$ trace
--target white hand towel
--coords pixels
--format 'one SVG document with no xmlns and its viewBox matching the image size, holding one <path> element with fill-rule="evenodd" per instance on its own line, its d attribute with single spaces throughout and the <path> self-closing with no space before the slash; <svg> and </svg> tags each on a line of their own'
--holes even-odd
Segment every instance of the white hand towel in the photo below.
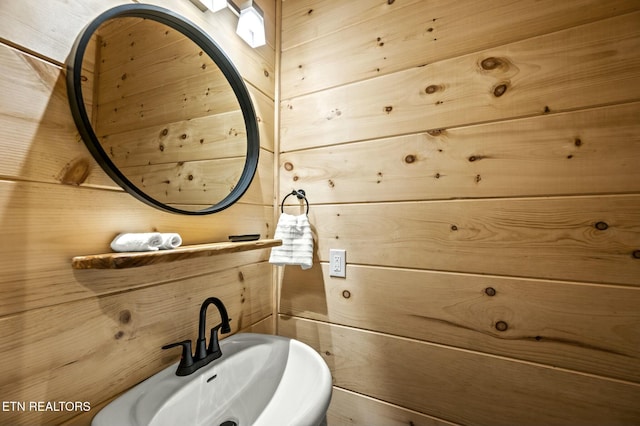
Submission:
<svg viewBox="0 0 640 426">
<path fill-rule="evenodd" d="M 178 247 L 182 244 L 182 240 L 180 235 L 176 233 L 161 233 L 162 243 L 159 248 L 164 250 L 169 249 L 174 249 Z"/>
<path fill-rule="evenodd" d="M 282 239 L 282 246 L 272 247 L 269 262 L 278 266 L 289 265 L 300 265 L 302 269 L 308 269 L 312 267 L 313 251 L 313 237 L 309 221 L 307 215 L 291 215 L 286 213 L 282 213 L 279 219 L 275 232 L 274 239 Z"/>
<path fill-rule="evenodd" d="M 159 249 L 162 244 L 162 237 L 160 233 L 122 233 L 115 237 L 111 244 L 112 251 L 121 252 L 155 251 Z"/>
</svg>

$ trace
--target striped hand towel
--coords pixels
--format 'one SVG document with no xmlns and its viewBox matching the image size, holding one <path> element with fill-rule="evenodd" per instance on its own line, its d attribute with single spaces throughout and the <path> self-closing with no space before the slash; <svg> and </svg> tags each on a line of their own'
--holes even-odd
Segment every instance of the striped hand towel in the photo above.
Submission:
<svg viewBox="0 0 640 426">
<path fill-rule="evenodd" d="M 269 262 L 278 266 L 289 265 L 300 265 L 302 269 L 308 269 L 312 267 L 313 249 L 313 238 L 309 221 L 306 214 L 300 215 L 291 215 L 286 213 L 282 213 L 279 219 L 275 232 L 274 239 L 282 239 L 282 246 L 272 247 Z"/>
</svg>

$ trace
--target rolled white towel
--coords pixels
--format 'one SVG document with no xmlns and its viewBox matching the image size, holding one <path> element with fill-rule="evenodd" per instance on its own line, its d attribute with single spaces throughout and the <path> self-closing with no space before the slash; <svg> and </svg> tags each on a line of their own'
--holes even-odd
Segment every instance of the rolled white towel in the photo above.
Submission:
<svg viewBox="0 0 640 426">
<path fill-rule="evenodd" d="M 174 249 L 178 247 L 182 244 L 182 239 L 180 235 L 176 233 L 161 233 L 162 243 L 159 248 L 164 250 L 165 249 Z"/>
<path fill-rule="evenodd" d="M 120 252 L 157 251 L 163 243 L 162 234 L 155 232 L 153 233 L 122 233 L 115 237 L 110 246 L 115 252 Z"/>
</svg>

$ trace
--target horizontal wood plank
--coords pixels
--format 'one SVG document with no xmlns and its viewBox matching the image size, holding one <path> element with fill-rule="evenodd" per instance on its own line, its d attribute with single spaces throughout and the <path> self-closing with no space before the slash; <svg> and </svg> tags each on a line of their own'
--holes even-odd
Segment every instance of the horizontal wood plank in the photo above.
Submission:
<svg viewBox="0 0 640 426">
<path fill-rule="evenodd" d="M 640 381 L 640 288 L 567 283 L 542 280 L 508 278 L 482 275 L 443 273 L 430 271 L 348 265 L 345 278 L 330 277 L 328 263 L 321 263 L 306 271 L 286 267 L 280 293 L 280 313 L 408 337 L 625 380 Z"/>
<path fill-rule="evenodd" d="M 229 313 L 233 333 L 250 326 L 271 315 L 272 293 L 269 281 L 271 265 L 264 262 L 257 264 L 148 287 L 130 292 L 122 292 L 102 297 L 96 297 L 0 318 L 0 328 L 3 339 L 0 343 L 0 353 L 2 380 L 0 390 L 3 400 L 28 401 L 87 401 L 94 407 L 104 400 L 127 389 L 167 366 L 179 360 L 179 350 L 162 351 L 161 346 L 176 341 L 197 338 L 199 304 L 207 297 L 214 296 L 221 298 Z M 0 423 L 17 425 L 36 424 L 56 424 L 71 413 L 50 411 L 46 412 L 0 412 Z M 212 327 L 220 318 L 215 311 L 209 310 L 207 326 Z"/>
<path fill-rule="evenodd" d="M 287 151 L 367 139 L 407 134 L 470 124 L 632 101 L 640 99 L 640 60 L 635 53 L 640 49 L 640 13 L 633 13 L 471 54 L 449 59 L 301 97 L 283 100 L 281 104 L 281 149 Z"/>
<path fill-rule="evenodd" d="M 640 420 L 640 409 L 634 401 L 640 400 L 640 386 L 513 360 L 361 330 L 291 317 L 280 316 L 279 334 L 296 338 L 314 347 L 329 365 L 336 386 L 363 394 L 446 420 L 466 424 L 488 425 L 633 424 Z"/>
<path fill-rule="evenodd" d="M 623 0 L 602 2 L 597 0 L 576 0 L 559 2 L 551 0 L 531 2 L 492 1 L 490 5 L 469 0 L 452 3 L 446 0 L 424 1 L 359 1 L 340 2 L 303 0 L 283 2 L 283 47 L 282 62 L 283 98 L 290 98 L 329 88 L 384 75 L 544 34 L 634 11 L 640 8 L 637 2 Z"/>
<path fill-rule="evenodd" d="M 640 239 L 640 195 L 619 196 L 468 200 L 424 202 L 323 205 L 312 206 L 309 215 L 317 236 L 317 257 L 326 262 L 330 247 L 347 249 L 349 263 L 468 272 L 618 284 L 640 285 L 640 261 L 638 254 Z"/>
<path fill-rule="evenodd" d="M 245 156 L 247 151 L 247 139 L 244 121 L 240 110 L 232 113 L 212 115 L 173 122 L 165 122 L 157 126 L 137 129 L 126 132 L 119 132 L 109 135 L 97 135 L 105 152 L 109 153 L 111 160 L 119 167 L 123 167 L 192 161 L 239 156 Z"/>
<path fill-rule="evenodd" d="M 284 153 L 280 156 L 281 200 L 289 190 L 289 186 L 305 189 L 313 203 L 335 203 L 439 199 L 611 193 L 640 191 L 640 107 L 638 103 L 466 127 L 452 128 L 431 134 L 424 133 Z"/>
<path fill-rule="evenodd" d="M 369 0 L 352 0 L 348 2 L 336 2 L 332 0 L 282 0 L 282 50 L 286 51 L 302 43 L 307 43 L 320 37 L 326 37 L 332 33 L 375 18 L 381 18 L 392 11 L 402 7 L 414 6 L 422 0 L 398 0 L 391 2 L 384 0 L 379 0 L 374 3 Z"/>
<path fill-rule="evenodd" d="M 234 190 L 240 180 L 246 164 L 246 157 L 241 157 L 169 163 L 118 168 L 122 173 L 135 185 L 155 200 L 167 205 L 183 204 L 200 205 L 202 209 L 216 204 L 224 199 Z"/>
<path fill-rule="evenodd" d="M 376 425 L 393 426 L 451 426 L 453 423 L 422 414 L 417 412 L 340 388 L 334 386 L 330 405 L 327 414 L 327 425 L 332 426 L 346 425 L 363 426 L 372 426 Z"/>
</svg>

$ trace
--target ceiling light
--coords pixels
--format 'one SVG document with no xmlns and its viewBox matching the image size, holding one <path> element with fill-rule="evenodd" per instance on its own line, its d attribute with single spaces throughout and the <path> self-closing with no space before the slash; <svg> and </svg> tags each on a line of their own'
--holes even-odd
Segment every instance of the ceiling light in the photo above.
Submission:
<svg viewBox="0 0 640 426">
<path fill-rule="evenodd" d="M 227 0 L 191 0 L 201 11 L 205 12 L 210 9 L 213 13 L 221 10 L 227 7 Z"/>
<path fill-rule="evenodd" d="M 236 33 L 248 44 L 253 48 L 261 46 L 266 44 L 264 21 L 262 10 L 252 1 L 250 1 L 249 6 L 240 10 L 239 19 Z"/>
</svg>

